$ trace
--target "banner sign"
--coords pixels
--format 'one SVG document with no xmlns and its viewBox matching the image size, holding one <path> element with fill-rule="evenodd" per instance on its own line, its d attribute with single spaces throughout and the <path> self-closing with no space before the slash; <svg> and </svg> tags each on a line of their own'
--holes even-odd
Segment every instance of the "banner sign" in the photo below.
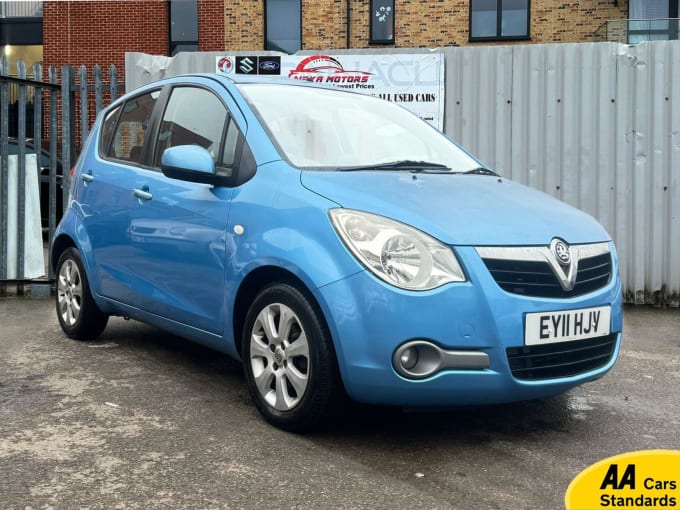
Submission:
<svg viewBox="0 0 680 510">
<path fill-rule="evenodd" d="M 379 54 L 332 55 L 322 54 L 307 56 L 230 56 L 216 57 L 216 71 L 223 74 L 240 76 L 253 75 L 279 77 L 327 85 L 375 96 L 400 104 L 441 131 L 443 131 L 444 110 L 444 58 L 439 52 L 430 54 Z"/>
</svg>

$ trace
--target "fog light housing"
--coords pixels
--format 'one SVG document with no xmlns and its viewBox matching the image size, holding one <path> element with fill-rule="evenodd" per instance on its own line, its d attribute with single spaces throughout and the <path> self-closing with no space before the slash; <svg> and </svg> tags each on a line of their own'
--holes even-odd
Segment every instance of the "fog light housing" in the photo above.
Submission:
<svg viewBox="0 0 680 510">
<path fill-rule="evenodd" d="M 490 367 L 489 354 L 479 350 L 461 350 L 457 349 L 449 350 L 440 347 L 432 341 L 424 339 L 415 339 L 407 342 L 398 347 L 394 352 L 392 358 L 393 367 L 398 374 L 407 379 L 424 379 L 432 376 L 443 370 L 484 370 Z"/>
</svg>

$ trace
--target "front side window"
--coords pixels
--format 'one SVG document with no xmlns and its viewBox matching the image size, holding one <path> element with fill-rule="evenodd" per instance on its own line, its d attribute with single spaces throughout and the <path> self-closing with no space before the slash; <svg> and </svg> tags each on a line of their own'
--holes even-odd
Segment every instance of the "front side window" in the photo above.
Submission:
<svg viewBox="0 0 680 510">
<path fill-rule="evenodd" d="M 470 7 L 470 40 L 525 39 L 529 37 L 529 0 L 471 0 Z"/>
<path fill-rule="evenodd" d="M 270 50 L 279 51 L 291 54 L 296 52 L 302 49 L 301 40 L 301 0 L 265 0 L 265 49 Z"/>
<path fill-rule="evenodd" d="M 387 101 L 370 96 L 316 88 L 291 85 L 259 84 L 241 84 L 239 89 L 261 120 L 283 156 L 295 167 L 332 170 L 352 169 L 357 170 L 366 167 L 403 161 L 426 162 L 441 166 L 440 171 L 462 172 L 478 168 L 479 164 L 438 131 L 405 109 Z"/>
<path fill-rule="evenodd" d="M 161 123 L 155 155 L 155 165 L 159 167 L 162 153 L 165 149 L 180 145 L 198 145 L 206 149 L 217 163 L 220 155 L 220 144 L 227 117 L 227 111 L 220 99 L 211 92 L 202 88 L 190 87 L 176 87 L 172 91 Z"/>
<path fill-rule="evenodd" d="M 111 158 L 137 163 L 141 163 L 142 148 L 151 117 L 156 101 L 160 95 L 160 91 L 156 90 L 128 100 L 124 105 L 119 115 L 114 112 L 109 115 L 104 123 L 101 142 L 108 145 L 102 145 L 102 152 Z M 110 131 L 115 122 L 115 130 L 111 139 Z"/>
</svg>

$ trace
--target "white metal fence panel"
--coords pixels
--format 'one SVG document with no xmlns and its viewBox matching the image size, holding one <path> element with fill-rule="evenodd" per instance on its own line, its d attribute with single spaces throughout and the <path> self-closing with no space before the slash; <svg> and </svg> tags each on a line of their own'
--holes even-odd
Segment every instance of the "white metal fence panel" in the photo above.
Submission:
<svg viewBox="0 0 680 510">
<path fill-rule="evenodd" d="M 659 41 L 630 46 L 613 43 L 503 46 L 480 48 L 445 48 L 446 68 L 445 132 L 502 175 L 544 191 L 593 215 L 606 227 L 615 240 L 620 258 L 625 298 L 627 302 L 680 306 L 680 41 Z"/>
</svg>

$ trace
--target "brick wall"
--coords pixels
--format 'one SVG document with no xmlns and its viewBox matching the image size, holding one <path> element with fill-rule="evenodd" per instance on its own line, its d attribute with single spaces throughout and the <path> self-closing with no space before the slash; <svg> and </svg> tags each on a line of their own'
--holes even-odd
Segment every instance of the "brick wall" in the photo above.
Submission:
<svg viewBox="0 0 680 510">
<path fill-rule="evenodd" d="M 611 0 L 597 0 L 562 2 L 543 0 L 532 2 L 531 22 L 531 34 L 532 42 L 548 43 L 557 42 L 585 42 L 592 41 L 594 32 L 606 21 L 627 18 L 628 0 L 618 0 L 617 5 Z"/>
<path fill-rule="evenodd" d="M 262 50 L 264 47 L 264 0 L 233 0 L 225 2 L 225 42 L 224 49 L 228 51 L 255 50 Z"/>
<path fill-rule="evenodd" d="M 199 47 L 199 51 L 223 51 L 225 47 L 225 24 L 226 22 L 224 0 L 198 0 L 198 25 Z"/>
<path fill-rule="evenodd" d="M 43 61 L 45 66 L 69 64 L 74 66 L 85 65 L 89 67 L 98 64 L 104 68 L 114 63 L 119 71 L 120 80 L 124 82 L 124 55 L 126 51 L 133 51 L 165 55 L 168 51 L 168 15 L 167 2 L 163 0 L 109 1 L 74 1 L 64 2 L 52 0 L 45 0 L 43 7 Z"/>
<path fill-rule="evenodd" d="M 431 47 L 474 44 L 479 45 L 496 43 L 469 43 L 469 10 L 470 0 L 395 0 L 395 47 Z M 596 30 L 607 20 L 627 18 L 628 0 L 618 0 L 615 6 L 613 0 L 564 1 L 554 0 L 532 0 L 530 4 L 530 40 L 520 43 L 583 42 L 591 41 Z M 338 49 L 346 47 L 347 27 L 347 0 L 302 0 L 302 49 Z M 225 50 L 262 50 L 264 46 L 264 27 L 263 0 L 235 0 L 224 5 L 226 22 Z M 350 47 L 355 48 L 369 48 L 369 0 L 350 0 Z"/>
<path fill-rule="evenodd" d="M 346 0 L 302 0 L 302 40 L 304 49 L 333 49 L 346 48 L 347 27 L 346 22 L 347 5 Z"/>
<path fill-rule="evenodd" d="M 89 83 L 93 83 L 91 69 L 96 64 L 101 67 L 104 84 L 109 85 L 108 67 L 113 63 L 117 68 L 120 93 L 124 92 L 124 58 L 126 50 L 165 55 L 168 51 L 168 21 L 167 2 L 163 0 L 109 1 L 72 1 L 66 2 L 46 0 L 43 5 L 43 66 L 47 75 L 47 66 L 56 65 L 60 77 L 62 65 L 70 65 L 76 68 L 84 64 L 88 70 Z M 76 131 L 75 145 L 77 152 L 81 146 L 80 101 L 77 95 L 75 107 L 76 113 L 75 125 Z M 93 123 L 95 114 L 94 95 L 90 96 L 88 103 L 89 125 Z M 105 94 L 103 105 L 107 105 L 111 99 Z M 44 103 L 45 112 L 49 111 L 49 104 Z M 49 126 L 45 126 L 45 137 L 49 136 L 47 130 Z"/>
</svg>

